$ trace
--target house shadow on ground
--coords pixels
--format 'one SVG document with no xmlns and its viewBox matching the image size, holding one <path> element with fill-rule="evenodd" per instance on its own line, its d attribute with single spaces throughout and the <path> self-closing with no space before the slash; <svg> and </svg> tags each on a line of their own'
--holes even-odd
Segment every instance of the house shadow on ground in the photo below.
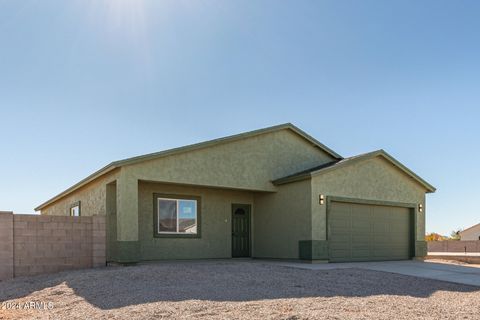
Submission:
<svg viewBox="0 0 480 320">
<path fill-rule="evenodd" d="M 0 301 L 12 300 L 24 298 L 35 298 L 36 291 L 47 290 L 47 295 L 54 295 L 61 299 L 62 294 L 69 294 L 62 289 L 64 283 L 76 295 L 103 310 L 113 309 L 128 306 L 163 301 L 179 301 L 194 300 L 239 302 L 272 299 L 280 299 L 314 297 L 365 297 L 383 295 L 406 296 L 421 298 L 426 298 L 438 291 L 465 292 L 480 292 L 479 287 L 451 283 L 383 272 L 359 269 L 308 270 L 278 266 L 279 265 L 235 261 L 229 262 L 206 261 L 185 263 L 179 262 L 155 263 L 126 267 L 112 267 L 71 271 L 54 274 L 21 278 L 0 282 Z"/>
</svg>

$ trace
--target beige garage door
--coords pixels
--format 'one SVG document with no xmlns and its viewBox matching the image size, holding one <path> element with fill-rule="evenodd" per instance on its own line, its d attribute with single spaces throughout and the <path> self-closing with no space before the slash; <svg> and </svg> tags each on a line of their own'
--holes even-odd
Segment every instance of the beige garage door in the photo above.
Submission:
<svg viewBox="0 0 480 320">
<path fill-rule="evenodd" d="M 412 250 L 413 221 L 410 209 L 402 207 L 371 205 L 332 201 L 328 212 L 328 237 L 330 262 L 362 261 L 401 260 L 412 258 Z"/>
</svg>

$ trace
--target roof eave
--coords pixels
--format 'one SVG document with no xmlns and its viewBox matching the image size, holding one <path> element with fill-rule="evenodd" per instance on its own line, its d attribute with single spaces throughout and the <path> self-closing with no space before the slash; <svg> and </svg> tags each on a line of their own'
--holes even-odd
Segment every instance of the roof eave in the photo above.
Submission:
<svg viewBox="0 0 480 320">
<path fill-rule="evenodd" d="M 294 182 L 306 180 L 311 178 L 312 177 L 311 173 L 306 173 L 304 174 L 291 177 L 282 178 L 270 181 L 275 185 L 281 185 Z"/>
<path fill-rule="evenodd" d="M 351 165 L 358 162 L 373 158 L 378 156 L 382 156 L 390 162 L 425 188 L 426 193 L 434 193 L 437 189 L 416 174 L 398 161 L 382 149 L 380 149 L 357 157 L 353 159 L 347 161 L 343 163 L 338 163 L 337 165 L 312 172 L 311 175 L 314 176 L 322 174 L 328 172 L 332 170 L 336 170 L 345 166 Z"/>
<path fill-rule="evenodd" d="M 231 142 L 240 140 L 244 138 L 285 129 L 291 130 L 305 139 L 334 158 L 339 159 L 343 159 L 341 156 L 314 138 L 291 123 L 286 123 L 269 127 L 247 132 L 198 143 L 154 153 L 129 158 L 113 162 L 92 174 L 56 196 L 36 207 L 34 210 L 38 211 L 42 209 L 46 206 L 64 197 L 79 188 L 116 168 L 137 163 L 139 162 L 146 161 L 160 157 L 164 157 L 181 153 L 209 147 L 215 145 L 226 142 Z"/>
<path fill-rule="evenodd" d="M 334 151 L 311 136 L 299 128 L 294 125 L 290 123 L 285 124 L 293 131 L 300 135 L 322 149 L 338 160 L 343 159 L 343 157 Z"/>
<path fill-rule="evenodd" d="M 101 176 L 108 173 L 117 168 L 116 162 L 113 162 L 88 176 L 79 182 L 50 199 L 41 204 L 34 209 L 34 211 L 38 211 L 55 202 L 59 200 L 67 195 L 72 192 L 95 180 Z"/>
<path fill-rule="evenodd" d="M 258 135 L 285 129 L 291 130 L 305 139 L 331 156 L 336 159 L 343 159 L 343 157 L 294 125 L 290 123 L 286 123 L 278 125 L 247 132 L 229 136 L 207 141 L 189 145 L 171 149 L 159 152 L 151 153 L 144 155 L 129 158 L 117 161 L 118 166 L 128 165 L 143 161 L 147 161 L 159 157 L 174 155 L 183 152 L 187 152 L 220 144 L 220 143 L 237 141 L 245 138 Z"/>
<path fill-rule="evenodd" d="M 472 229 L 477 227 L 480 226 L 480 223 L 476 224 L 466 229 L 459 232 L 459 234 L 461 234 Z"/>
<path fill-rule="evenodd" d="M 381 155 L 388 159 L 398 167 L 409 175 L 426 189 L 427 193 L 434 193 L 436 190 L 436 188 L 425 180 L 419 176 L 414 172 L 405 166 L 393 157 L 383 150 L 380 150 Z"/>
</svg>

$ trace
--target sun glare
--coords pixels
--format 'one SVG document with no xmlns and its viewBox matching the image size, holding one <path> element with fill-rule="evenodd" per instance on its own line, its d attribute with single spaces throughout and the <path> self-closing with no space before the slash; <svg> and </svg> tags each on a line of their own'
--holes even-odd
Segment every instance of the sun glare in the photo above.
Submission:
<svg viewBox="0 0 480 320">
<path fill-rule="evenodd" d="M 107 26 L 114 32 L 120 32 L 126 35 L 139 37 L 143 37 L 146 30 L 146 14 L 145 1 L 141 0 L 105 0 L 105 11 Z"/>
<path fill-rule="evenodd" d="M 88 2 L 88 8 L 90 21 L 105 38 L 105 41 L 114 46 L 120 46 L 121 50 L 127 50 L 132 54 L 143 64 L 148 64 L 150 60 L 150 47 L 147 24 L 147 9 L 145 0 L 92 0 Z M 85 7 L 85 2 L 80 2 L 80 6 Z"/>
</svg>

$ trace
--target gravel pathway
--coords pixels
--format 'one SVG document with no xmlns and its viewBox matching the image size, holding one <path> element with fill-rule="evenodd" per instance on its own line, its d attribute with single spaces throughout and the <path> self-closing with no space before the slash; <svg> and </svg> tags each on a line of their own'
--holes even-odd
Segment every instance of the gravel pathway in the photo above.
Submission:
<svg viewBox="0 0 480 320">
<path fill-rule="evenodd" d="M 383 272 L 355 269 L 342 269 L 314 271 L 285 267 L 267 263 L 246 261 L 211 262 L 176 262 L 148 264 L 129 267 L 111 267 L 99 269 L 80 270 L 0 282 L 1 319 L 167 319 L 365 319 L 480 319 L 480 288 Z M 42 310 L 25 308 L 25 303 L 33 302 L 44 303 Z M 17 306 L 21 309 L 10 309 Z"/>
</svg>

